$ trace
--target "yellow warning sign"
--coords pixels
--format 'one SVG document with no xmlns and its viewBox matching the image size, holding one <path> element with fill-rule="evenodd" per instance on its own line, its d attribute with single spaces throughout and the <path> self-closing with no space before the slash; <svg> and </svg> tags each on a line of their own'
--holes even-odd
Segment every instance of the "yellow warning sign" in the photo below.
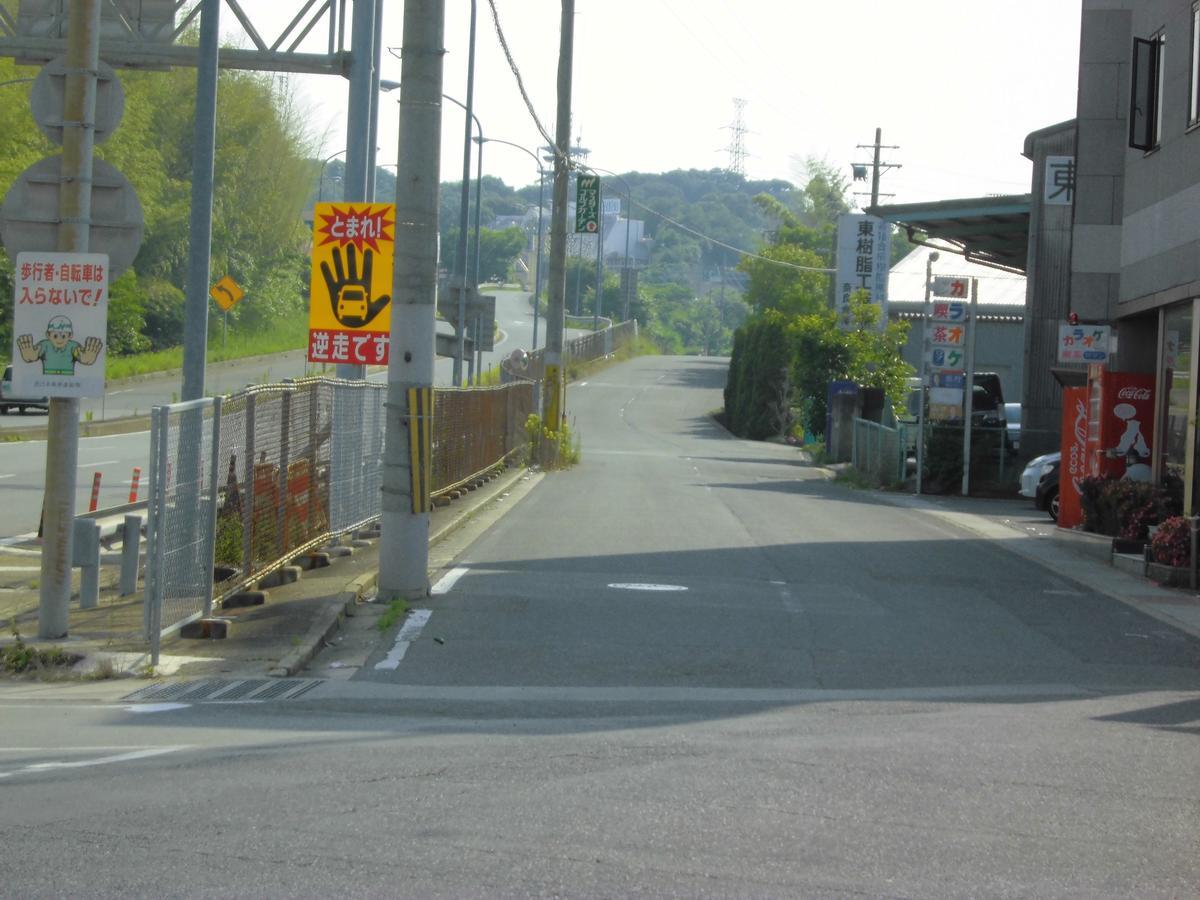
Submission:
<svg viewBox="0 0 1200 900">
<path fill-rule="evenodd" d="M 227 275 L 210 288 L 210 295 L 223 312 L 227 312 L 235 306 L 245 295 L 244 291 L 233 278 Z"/>
<path fill-rule="evenodd" d="M 393 204 L 349 203 L 318 203 L 315 208 L 310 289 L 309 361 L 361 365 L 385 365 L 388 361 L 394 241 L 395 209 Z"/>
</svg>

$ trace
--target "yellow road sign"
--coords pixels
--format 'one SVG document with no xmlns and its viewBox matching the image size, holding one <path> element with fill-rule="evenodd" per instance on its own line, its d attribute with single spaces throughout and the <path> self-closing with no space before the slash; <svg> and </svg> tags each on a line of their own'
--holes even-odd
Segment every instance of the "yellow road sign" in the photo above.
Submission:
<svg viewBox="0 0 1200 900">
<path fill-rule="evenodd" d="M 235 306 L 246 294 L 233 278 L 227 275 L 210 288 L 210 295 L 222 311 L 227 312 Z"/>
<path fill-rule="evenodd" d="M 363 365 L 388 363 L 394 240 L 395 211 L 393 204 L 350 203 L 318 203 L 315 208 L 310 289 L 310 334 L 308 361 Z"/>
</svg>

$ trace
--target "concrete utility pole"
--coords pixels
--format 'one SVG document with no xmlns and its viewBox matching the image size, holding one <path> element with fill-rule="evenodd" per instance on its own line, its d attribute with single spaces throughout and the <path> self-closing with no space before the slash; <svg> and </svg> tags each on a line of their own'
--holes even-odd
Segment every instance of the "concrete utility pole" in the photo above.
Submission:
<svg viewBox="0 0 1200 900">
<path fill-rule="evenodd" d="M 193 145 L 194 149 L 189 234 L 189 253 L 186 292 L 183 371 L 180 398 L 183 402 L 198 399 L 204 395 L 207 339 L 216 130 L 220 0 L 202 0 Z"/>
<path fill-rule="evenodd" d="M 456 353 L 453 361 L 452 380 L 455 387 L 462 386 L 466 328 L 467 244 L 473 109 L 474 58 L 477 14 L 477 0 L 470 0 L 470 15 L 467 80 L 465 102 L 462 106 L 465 111 L 465 129 L 460 207 L 459 234 L 456 257 L 456 266 L 458 278 L 456 282 L 457 296 Z"/>
<path fill-rule="evenodd" d="M 428 548 L 430 520 L 427 489 L 429 460 L 421 448 L 427 444 L 418 438 L 432 427 L 432 404 L 422 405 L 422 399 L 431 396 L 434 372 L 435 319 L 443 67 L 444 0 L 407 0 L 404 7 L 398 160 L 397 167 L 395 249 L 381 521 L 379 592 L 381 599 L 417 599 L 428 595 Z"/>
<path fill-rule="evenodd" d="M 89 251 L 94 149 L 94 127 L 99 51 L 100 0 L 72 0 L 69 10 L 59 203 L 58 251 L 85 252 Z M 46 486 L 44 498 L 38 637 L 44 640 L 67 636 L 71 583 L 72 541 L 75 510 L 75 481 L 78 453 L 79 402 L 77 398 L 50 398 L 46 456 Z"/>
<path fill-rule="evenodd" d="M 544 426 L 558 430 L 563 413 L 563 380 L 562 363 L 564 308 L 566 287 L 567 221 L 570 133 L 574 9 L 574 0 L 562 0 L 560 51 L 557 82 L 558 100 L 554 155 L 554 181 L 552 202 L 551 239 L 546 330 L 543 420 Z"/>
</svg>

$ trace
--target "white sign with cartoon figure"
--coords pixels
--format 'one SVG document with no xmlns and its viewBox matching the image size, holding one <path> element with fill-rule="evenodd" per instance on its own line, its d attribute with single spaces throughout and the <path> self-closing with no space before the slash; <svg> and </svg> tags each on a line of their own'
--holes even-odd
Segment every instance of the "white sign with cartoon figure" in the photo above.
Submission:
<svg viewBox="0 0 1200 900">
<path fill-rule="evenodd" d="M 107 325 L 109 260 L 107 254 L 36 252 L 18 253 L 14 278 L 13 334 L 13 389 L 19 396 L 78 397 L 103 396 L 105 380 L 105 342 Z"/>
</svg>

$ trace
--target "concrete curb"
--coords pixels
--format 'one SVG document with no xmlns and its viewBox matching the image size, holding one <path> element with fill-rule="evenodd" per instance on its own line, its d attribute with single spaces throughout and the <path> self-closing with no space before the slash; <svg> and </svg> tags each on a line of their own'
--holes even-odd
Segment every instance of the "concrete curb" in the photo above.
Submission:
<svg viewBox="0 0 1200 900">
<path fill-rule="evenodd" d="M 325 601 L 311 626 L 296 648 L 283 657 L 275 668 L 271 669 L 268 674 L 275 677 L 289 677 L 301 671 L 314 657 L 328 638 L 339 629 L 344 617 L 355 615 L 357 605 L 363 601 L 365 596 L 375 589 L 378 578 L 378 570 L 360 576 L 351 582 L 335 597 Z"/>
</svg>

